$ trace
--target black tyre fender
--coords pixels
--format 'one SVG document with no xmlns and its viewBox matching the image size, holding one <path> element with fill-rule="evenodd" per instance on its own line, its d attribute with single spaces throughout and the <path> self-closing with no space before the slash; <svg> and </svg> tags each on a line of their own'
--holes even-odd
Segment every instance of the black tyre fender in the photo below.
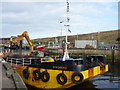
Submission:
<svg viewBox="0 0 120 90">
<path fill-rule="evenodd" d="M 29 78 L 29 73 L 28 69 L 24 69 L 22 73 L 23 73 L 24 78 L 27 79 Z"/>
<path fill-rule="evenodd" d="M 35 80 L 39 80 L 41 78 L 41 74 L 39 70 L 35 70 L 34 69 L 33 74 Z M 37 74 L 38 74 L 38 75 L 37 76 Z"/>
<path fill-rule="evenodd" d="M 56 78 L 58 83 L 62 85 L 66 83 L 67 82 L 67 78 L 65 74 L 63 73 L 59 73 L 61 74 L 58 74 Z M 61 77 L 65 80 L 61 81 L 60 77 L 61 79 Z"/>
<path fill-rule="evenodd" d="M 47 82 L 50 78 L 50 76 L 48 72 L 47 71 L 43 71 L 41 74 L 41 79 L 43 82 Z M 44 78 L 44 76 L 45 76 L 45 77 Z"/>
<path fill-rule="evenodd" d="M 83 73 L 75 72 L 77 73 L 73 73 L 71 77 L 72 82 L 76 84 L 81 84 L 83 82 L 84 78 L 85 77 L 81 74 Z M 75 77 L 78 76 L 81 78 L 79 80 L 75 80 Z"/>
</svg>

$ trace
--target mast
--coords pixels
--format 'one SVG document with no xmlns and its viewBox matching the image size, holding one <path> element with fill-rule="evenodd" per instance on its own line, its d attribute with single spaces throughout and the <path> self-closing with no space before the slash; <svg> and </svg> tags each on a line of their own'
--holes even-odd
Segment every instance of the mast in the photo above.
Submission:
<svg viewBox="0 0 120 90">
<path fill-rule="evenodd" d="M 65 49 L 63 59 L 64 62 L 66 58 L 69 58 L 69 56 L 67 48 L 68 44 L 67 37 L 68 31 L 71 32 L 69 28 L 70 24 L 69 26 L 69 22 L 70 18 L 68 17 L 69 13 L 69 4 L 68 0 L 66 0 L 67 5 L 66 16 L 67 22 L 66 20 L 66 25 L 64 25 L 66 28 L 66 36 Z"/>
</svg>

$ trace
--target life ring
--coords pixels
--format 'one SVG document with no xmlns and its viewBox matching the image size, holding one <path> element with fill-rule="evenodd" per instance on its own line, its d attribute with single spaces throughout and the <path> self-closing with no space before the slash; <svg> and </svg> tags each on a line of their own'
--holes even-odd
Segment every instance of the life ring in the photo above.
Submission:
<svg viewBox="0 0 120 90">
<path fill-rule="evenodd" d="M 83 73 L 75 72 L 77 73 L 73 73 L 71 77 L 71 81 L 72 79 L 73 83 L 78 84 L 82 83 L 82 82 L 84 78 L 85 77 L 81 74 Z M 78 78 L 74 78 L 77 76 L 78 76 Z"/>
<path fill-rule="evenodd" d="M 66 83 L 67 82 L 67 78 L 65 74 L 61 73 L 59 74 L 58 74 L 56 78 L 58 83 L 62 85 Z"/>
<path fill-rule="evenodd" d="M 3 57 L 4 57 L 4 55 L 1 51 L 0 56 Z"/>
<path fill-rule="evenodd" d="M 55 61 L 58 61 L 59 60 L 59 56 L 55 56 Z"/>
<path fill-rule="evenodd" d="M 43 82 L 47 82 L 50 78 L 50 76 L 48 72 L 47 71 L 43 71 L 41 74 L 41 79 Z"/>
<path fill-rule="evenodd" d="M 29 75 L 29 73 L 28 69 L 24 69 L 23 72 L 23 76 L 26 78 L 24 79 L 28 79 Z"/>
<path fill-rule="evenodd" d="M 41 74 L 39 70 L 35 70 L 34 69 L 33 74 L 35 80 L 39 80 L 41 78 Z"/>
</svg>

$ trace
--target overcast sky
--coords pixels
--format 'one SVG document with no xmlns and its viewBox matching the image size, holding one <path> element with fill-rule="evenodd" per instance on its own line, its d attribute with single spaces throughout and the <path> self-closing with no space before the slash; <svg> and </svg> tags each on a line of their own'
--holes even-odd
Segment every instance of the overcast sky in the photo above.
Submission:
<svg viewBox="0 0 120 90">
<path fill-rule="evenodd" d="M 31 0 L 30 1 L 26 0 L 26 2 L 16 2 L 13 0 L 11 1 L 13 2 L 9 2 L 6 0 L 3 3 L 3 0 L 0 4 L 0 16 L 2 20 L 2 22 L 0 19 L 0 22 L 2 26 L 2 28 L 0 28 L 0 31 L 2 31 L 2 37 L 6 37 L 15 36 L 21 34 L 25 31 L 27 30 L 29 35 L 31 39 L 49 37 L 56 36 L 60 36 L 61 29 L 61 25 L 62 27 L 63 33 L 61 34 L 65 35 L 65 30 L 67 29 L 63 26 L 66 24 L 66 3 L 64 2 L 34 2 Z M 95 0 L 91 2 L 71 2 L 71 0 L 69 0 L 70 8 L 69 16 L 70 18 L 70 27 L 71 33 L 68 32 L 69 35 L 82 34 L 96 32 L 100 31 L 117 30 L 118 28 L 118 2 L 115 0 L 115 3 L 114 0 L 110 2 L 109 2 L 106 0 L 106 2 L 97 2 Z M 63 21 L 64 21 L 63 25 L 58 22 Z M 61 0 L 64 1 L 66 0 Z"/>
</svg>

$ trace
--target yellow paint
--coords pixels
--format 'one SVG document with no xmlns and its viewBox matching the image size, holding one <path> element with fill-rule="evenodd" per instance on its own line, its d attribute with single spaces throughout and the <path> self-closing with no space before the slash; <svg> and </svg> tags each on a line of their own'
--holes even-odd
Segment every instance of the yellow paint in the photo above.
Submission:
<svg viewBox="0 0 120 90">
<path fill-rule="evenodd" d="M 105 67 L 106 73 L 108 70 L 108 65 L 106 65 Z"/>
<path fill-rule="evenodd" d="M 20 75 L 25 83 L 30 85 L 33 86 L 37 87 L 38 88 L 44 88 L 48 89 L 53 88 L 67 88 L 72 86 L 75 85 L 72 81 L 71 78 L 72 74 L 76 72 L 77 71 L 67 71 L 59 70 L 45 69 L 41 69 L 40 67 L 39 71 L 40 69 L 40 72 L 47 71 L 49 73 L 50 77 L 49 81 L 45 82 L 44 83 L 41 79 L 39 80 L 35 80 L 33 75 L 33 71 L 36 70 L 37 70 L 39 69 L 37 68 L 28 67 L 30 68 L 28 69 L 30 74 L 28 79 L 25 79 L 22 73 L 25 68 L 26 70 L 26 67 L 16 67 L 16 70 Z M 94 67 L 94 68 L 90 70 L 94 70 L 91 72 L 93 72 L 93 76 L 89 76 L 89 70 L 81 71 L 79 72 L 82 73 L 84 77 L 84 81 L 91 77 L 95 76 L 100 74 L 100 66 L 96 66 L 98 67 Z M 64 73 L 65 74 L 67 78 L 67 82 L 63 85 L 61 85 L 57 82 L 56 78 L 58 74 L 61 74 L 59 73 Z M 81 79 L 80 78 L 76 76 L 75 79 L 77 80 Z M 106 72 L 108 69 L 108 65 L 106 65 Z"/>
<path fill-rule="evenodd" d="M 94 67 L 93 71 L 94 69 L 94 76 L 95 76 L 99 74 L 100 74 L 100 66 L 96 66 L 98 67 Z"/>
<path fill-rule="evenodd" d="M 10 38 L 10 41 L 12 41 L 12 38 Z"/>
<path fill-rule="evenodd" d="M 20 35 L 18 36 L 14 42 L 12 42 L 12 46 L 13 45 L 21 40 L 25 37 L 30 47 L 30 52 L 31 52 L 35 51 L 33 49 L 33 45 L 28 35 L 27 31 L 25 31 Z M 11 40 L 10 39 L 10 41 L 11 41 Z"/>
<path fill-rule="evenodd" d="M 84 79 L 85 79 L 89 78 L 88 74 L 88 70 L 83 71 L 79 72 L 82 73 L 84 77 Z"/>
<path fill-rule="evenodd" d="M 49 58 L 44 58 L 45 61 L 42 62 L 54 62 L 54 58 L 53 60 L 50 56 Z"/>
</svg>

